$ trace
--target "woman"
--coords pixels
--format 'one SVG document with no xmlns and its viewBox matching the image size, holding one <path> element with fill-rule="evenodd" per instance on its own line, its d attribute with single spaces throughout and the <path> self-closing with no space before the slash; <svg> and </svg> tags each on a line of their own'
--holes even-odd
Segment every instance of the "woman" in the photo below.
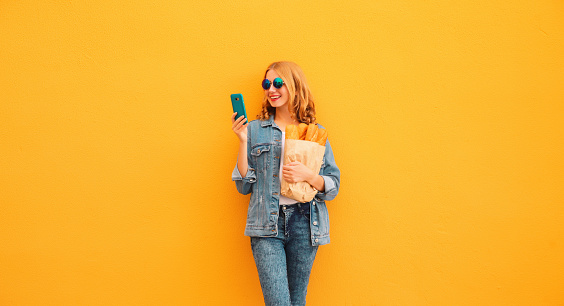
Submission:
<svg viewBox="0 0 564 306">
<path fill-rule="evenodd" d="M 236 112 L 231 116 L 232 128 L 240 141 L 237 164 L 232 175 L 238 191 L 243 194 L 251 194 L 248 210 L 245 234 L 251 237 L 251 246 L 259 276 L 264 299 L 266 305 L 305 305 L 307 289 L 311 270 L 318 246 L 329 243 L 329 224 L 328 213 L 325 201 L 334 199 L 338 193 L 340 182 L 340 171 L 336 165 L 331 147 L 328 140 L 320 173 L 315 173 L 300 162 L 293 162 L 282 166 L 286 125 L 292 125 L 316 123 L 314 101 L 301 68 L 293 62 L 275 62 L 268 67 L 262 85 L 264 92 L 261 115 L 257 115 L 258 119 L 247 123 L 243 115 L 235 121 Z M 299 203 L 280 194 L 280 183 L 282 179 L 290 183 L 305 181 L 319 191 L 313 200 L 307 203 Z"/>
</svg>

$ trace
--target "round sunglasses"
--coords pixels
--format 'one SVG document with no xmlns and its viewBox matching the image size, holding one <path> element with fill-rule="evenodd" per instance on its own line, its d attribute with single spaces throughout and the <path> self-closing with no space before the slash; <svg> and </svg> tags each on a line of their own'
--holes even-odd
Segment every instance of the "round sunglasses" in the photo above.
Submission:
<svg viewBox="0 0 564 306">
<path fill-rule="evenodd" d="M 284 85 L 284 81 L 281 78 L 277 77 L 271 82 L 270 80 L 266 79 L 265 78 L 262 82 L 262 86 L 264 90 L 269 90 L 272 84 L 275 88 L 279 89 Z"/>
</svg>

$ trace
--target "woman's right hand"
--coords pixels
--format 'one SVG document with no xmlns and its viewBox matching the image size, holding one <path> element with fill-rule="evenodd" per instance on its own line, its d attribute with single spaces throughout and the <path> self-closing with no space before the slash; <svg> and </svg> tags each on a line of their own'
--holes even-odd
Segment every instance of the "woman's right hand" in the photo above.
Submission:
<svg viewBox="0 0 564 306">
<path fill-rule="evenodd" d="M 237 114 L 235 111 L 232 115 L 231 119 L 232 123 L 232 129 L 239 139 L 241 143 L 242 142 L 246 143 L 247 141 L 247 120 L 244 116 L 240 116 L 236 121 L 235 118 Z"/>
</svg>

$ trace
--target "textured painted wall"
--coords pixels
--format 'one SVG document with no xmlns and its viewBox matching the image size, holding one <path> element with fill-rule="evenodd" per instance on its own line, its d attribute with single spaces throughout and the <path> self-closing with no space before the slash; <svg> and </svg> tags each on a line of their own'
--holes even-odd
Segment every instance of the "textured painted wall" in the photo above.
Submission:
<svg viewBox="0 0 564 306">
<path fill-rule="evenodd" d="M 237 141 L 230 129 L 230 93 L 243 92 L 250 118 L 258 113 L 262 92 L 259 86 L 266 65 L 275 60 L 293 60 L 303 67 L 318 102 L 318 119 L 328 130 L 342 175 L 342 193 L 330 204 L 332 243 L 320 249 L 311 280 L 308 300 L 310 305 L 563 305 L 564 275 L 564 141 L 564 1 L 346 1 L 284 1 L 276 3 L 264 1 L 103 1 L 3 1 L 0 7 L 0 305 L 261 305 L 262 298 L 247 236 L 243 236 L 248 196 L 239 195 L 230 179 L 236 156 Z"/>
</svg>

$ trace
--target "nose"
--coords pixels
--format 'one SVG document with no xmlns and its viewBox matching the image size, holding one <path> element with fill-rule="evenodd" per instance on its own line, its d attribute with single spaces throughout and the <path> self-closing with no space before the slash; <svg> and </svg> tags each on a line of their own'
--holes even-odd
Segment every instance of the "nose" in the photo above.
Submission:
<svg viewBox="0 0 564 306">
<path fill-rule="evenodd" d="M 272 83 L 270 87 L 268 90 L 270 92 L 275 92 L 276 90 L 276 89 Z"/>
</svg>

